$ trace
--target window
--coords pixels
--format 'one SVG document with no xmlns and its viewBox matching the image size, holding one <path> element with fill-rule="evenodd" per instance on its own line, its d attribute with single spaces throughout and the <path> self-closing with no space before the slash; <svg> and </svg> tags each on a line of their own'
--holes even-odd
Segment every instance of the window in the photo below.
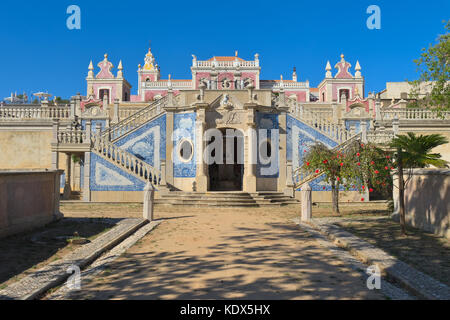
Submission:
<svg viewBox="0 0 450 320">
<path fill-rule="evenodd" d="M 104 96 L 107 96 L 108 98 L 108 103 L 110 98 L 109 89 L 100 89 L 99 92 L 99 99 L 102 100 L 103 100 Z"/>
<path fill-rule="evenodd" d="M 339 100 L 341 103 L 341 99 L 343 95 L 346 97 L 346 100 L 349 100 L 350 96 L 350 93 L 348 89 L 340 89 L 339 92 Z"/>
<path fill-rule="evenodd" d="M 193 155 L 193 146 L 191 141 L 186 139 L 183 139 L 178 145 L 178 153 L 180 158 L 183 162 L 187 162 L 191 160 Z"/>
<path fill-rule="evenodd" d="M 271 144 L 269 140 L 265 140 L 261 142 L 259 147 L 260 161 L 263 165 L 266 165 L 270 163 L 271 157 L 272 155 Z"/>
</svg>

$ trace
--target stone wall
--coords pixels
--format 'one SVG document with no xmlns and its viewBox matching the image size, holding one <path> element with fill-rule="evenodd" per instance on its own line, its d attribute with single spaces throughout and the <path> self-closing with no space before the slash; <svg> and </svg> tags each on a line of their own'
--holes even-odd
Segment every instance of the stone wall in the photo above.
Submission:
<svg viewBox="0 0 450 320">
<path fill-rule="evenodd" d="M 34 127 L 13 128 L 11 127 L 0 127 L 0 168 L 5 169 L 36 169 L 51 168 L 51 150 L 50 145 L 52 137 L 51 127 L 38 126 Z M 60 154 L 59 163 L 59 167 L 64 169 L 66 161 L 66 154 Z"/>
<path fill-rule="evenodd" d="M 0 173 L 0 237 L 6 236 L 44 225 L 61 217 L 59 210 L 59 186 L 61 170 L 48 171 L 40 170 L 19 170 L 10 171 L 2 170 Z"/>
<path fill-rule="evenodd" d="M 414 169 L 405 190 L 405 198 L 406 220 L 407 224 L 424 230 L 450 238 L 450 169 Z M 399 207 L 398 188 L 394 186 L 394 211 L 393 218 L 398 220 Z M 398 186 L 398 179 L 394 175 L 394 184 Z M 407 173 L 405 169 L 405 178 Z"/>
</svg>

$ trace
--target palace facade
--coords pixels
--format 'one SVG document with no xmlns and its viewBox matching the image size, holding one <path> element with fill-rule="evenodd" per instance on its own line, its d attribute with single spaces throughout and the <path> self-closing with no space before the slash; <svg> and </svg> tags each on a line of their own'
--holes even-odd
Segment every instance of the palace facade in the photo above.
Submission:
<svg viewBox="0 0 450 320">
<path fill-rule="evenodd" d="M 10 106 L 0 108 L 0 142 L 19 141 L 14 145 L 8 145 L 9 153 L 0 157 L 0 161 L 7 167 L 18 165 L 11 159 L 20 157 L 20 142 L 36 154 L 32 132 L 40 137 L 41 152 L 34 158 L 22 153 L 21 167 L 47 167 L 64 169 L 63 181 L 65 198 L 78 191 L 84 201 L 142 201 L 142 189 L 148 181 L 152 182 L 160 197 L 168 197 L 172 194 L 205 194 L 212 191 L 242 192 L 263 200 L 265 193 L 282 200 L 294 199 L 299 188 L 307 182 L 312 187 L 314 200 L 330 200 L 331 188 L 320 173 L 317 177 L 303 176 L 299 170 L 304 153 L 314 144 L 320 142 L 331 148 L 343 148 L 351 141 L 384 143 L 403 130 L 424 130 L 423 122 L 431 121 L 437 129 L 447 128 L 449 123 L 440 121 L 434 114 L 406 108 L 407 101 L 403 97 L 387 103 L 371 92 L 366 96 L 360 63 L 356 60 L 353 68 L 342 54 L 332 68 L 328 60 L 324 65 L 324 78 L 315 89 L 308 82 L 300 80 L 294 67 L 291 79 L 261 80 L 260 56 L 256 53 L 251 61 L 237 56 L 215 56 L 203 61 L 192 55 L 191 79 L 161 79 L 160 69 L 153 54 L 149 48 L 142 65 L 137 66 L 138 87 L 134 95 L 130 83 L 124 78 L 122 60 L 115 70 L 106 53 L 95 69 L 91 60 L 88 68 L 86 96 L 78 94 L 72 97 L 70 106 L 56 106 L 45 100 L 41 106 L 29 110 Z M 344 193 L 344 199 L 359 200 L 362 196 L 355 190 Z"/>
</svg>

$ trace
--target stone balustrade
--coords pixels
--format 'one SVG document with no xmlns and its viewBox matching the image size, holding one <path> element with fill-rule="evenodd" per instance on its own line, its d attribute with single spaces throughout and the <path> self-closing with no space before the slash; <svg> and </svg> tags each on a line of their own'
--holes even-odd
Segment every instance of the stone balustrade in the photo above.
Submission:
<svg viewBox="0 0 450 320">
<path fill-rule="evenodd" d="M 129 117 L 141 110 L 144 108 L 138 107 L 128 107 L 124 108 L 122 107 L 118 109 L 119 114 L 119 118 L 122 119 L 124 119 Z"/>
<path fill-rule="evenodd" d="M 148 106 L 140 109 L 136 112 L 132 114 L 128 117 L 113 125 L 109 128 L 101 132 L 103 137 L 108 136 L 110 140 L 114 140 L 129 132 L 153 118 L 163 113 L 164 112 L 164 108 L 168 103 L 168 96 L 164 96 L 164 97 L 155 101 Z M 176 99 L 171 99 L 175 102 L 176 102 Z"/>
<path fill-rule="evenodd" d="M 72 129 L 62 129 L 58 130 L 57 135 L 57 140 L 58 144 L 78 144 L 87 143 L 86 136 L 86 132 L 80 129 L 76 128 Z"/>
<path fill-rule="evenodd" d="M 302 167 L 297 167 L 293 172 L 294 190 L 296 190 L 302 186 L 302 185 L 311 181 L 319 177 L 325 173 L 321 171 L 318 173 L 312 173 L 305 175 L 301 168 Z M 354 135 L 342 143 L 332 149 L 334 151 L 343 151 L 350 145 L 354 142 L 357 141 L 361 141 L 363 137 L 361 132 L 359 133 Z"/>
<path fill-rule="evenodd" d="M 343 143 L 353 136 L 351 132 L 346 129 L 344 125 L 331 122 L 320 113 L 315 112 L 303 109 L 302 111 L 295 116 L 300 120 L 311 126 L 317 130 L 331 138 L 339 143 Z"/>
<path fill-rule="evenodd" d="M 149 81 L 147 82 L 142 82 L 142 87 L 145 88 L 156 88 L 167 89 L 170 82 L 166 81 Z M 179 89 L 191 89 L 192 87 L 192 82 L 191 80 L 187 81 L 176 81 L 172 80 L 171 83 L 172 88 Z"/>
<path fill-rule="evenodd" d="M 392 141 L 392 140 L 395 136 L 395 135 L 394 131 L 380 130 L 378 131 L 369 131 L 367 134 L 367 138 L 368 142 L 379 144 L 386 144 Z"/>
<path fill-rule="evenodd" d="M 97 154 L 110 161 L 141 179 L 148 181 L 155 185 L 159 185 L 161 181 L 161 172 L 130 153 L 115 145 L 99 135 L 95 135 L 91 137 L 92 145 L 92 150 Z"/>
<path fill-rule="evenodd" d="M 20 120 L 27 119 L 65 119 L 70 118 L 70 108 L 66 106 L 67 107 L 56 107 L 52 106 L 48 107 L 40 107 L 32 106 L 28 107 L 24 106 L 4 106 L 0 108 L 0 121 Z"/>
<path fill-rule="evenodd" d="M 381 119 L 376 120 L 385 120 L 390 121 L 397 117 L 400 120 L 450 120 L 450 111 L 440 111 L 427 109 L 411 108 L 396 108 L 398 109 L 382 110 L 380 111 Z"/>
<path fill-rule="evenodd" d="M 256 61 L 243 61 L 239 60 L 227 61 L 218 61 L 210 60 L 206 61 L 196 60 L 195 62 L 195 66 L 198 67 L 207 67 L 209 68 L 213 66 L 218 67 L 234 67 L 238 66 L 243 67 L 258 67 L 259 63 Z"/>
</svg>

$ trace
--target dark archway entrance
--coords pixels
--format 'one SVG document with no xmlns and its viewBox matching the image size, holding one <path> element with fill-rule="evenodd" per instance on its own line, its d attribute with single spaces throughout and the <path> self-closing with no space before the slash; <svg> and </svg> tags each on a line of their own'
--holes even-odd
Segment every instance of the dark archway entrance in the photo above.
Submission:
<svg viewBox="0 0 450 320">
<path fill-rule="evenodd" d="M 243 162 L 244 156 L 244 138 L 241 131 L 229 128 L 221 129 L 223 145 L 222 156 L 222 163 L 213 163 L 208 166 L 209 184 L 209 191 L 241 191 L 243 186 L 244 166 Z M 213 151 L 211 156 L 215 157 L 215 151 Z M 227 147 L 227 143 L 232 145 Z M 211 140 L 210 143 L 214 141 L 215 140 Z"/>
</svg>

